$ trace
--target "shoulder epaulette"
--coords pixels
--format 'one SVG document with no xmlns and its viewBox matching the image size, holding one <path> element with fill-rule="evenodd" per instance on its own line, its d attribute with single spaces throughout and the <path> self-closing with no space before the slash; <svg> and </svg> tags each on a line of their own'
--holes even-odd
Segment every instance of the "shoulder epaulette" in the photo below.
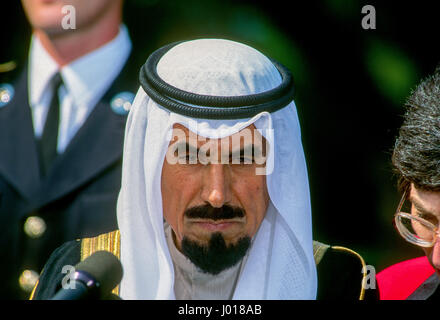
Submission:
<svg viewBox="0 0 440 320">
<path fill-rule="evenodd" d="M 94 253 L 102 250 L 107 251 L 115 255 L 119 260 L 120 256 L 120 234 L 119 230 L 118 230 L 107 233 L 98 236 L 90 238 L 85 238 L 81 240 L 81 261 L 85 260 L 86 258 L 90 256 Z M 119 286 L 116 286 L 111 293 L 118 295 L 119 293 Z"/>
<path fill-rule="evenodd" d="M 317 266 L 325 254 L 325 252 L 331 247 L 328 245 L 317 241 L 313 241 L 313 251 L 315 263 Z"/>
<path fill-rule="evenodd" d="M 331 246 L 332 249 L 338 251 L 344 252 L 353 256 L 357 258 L 361 264 L 362 266 L 362 279 L 361 290 L 359 298 L 359 300 L 364 300 L 366 283 L 367 281 L 367 271 L 366 264 L 364 260 L 361 255 L 356 252 L 355 251 L 345 247 L 339 246 Z"/>
</svg>

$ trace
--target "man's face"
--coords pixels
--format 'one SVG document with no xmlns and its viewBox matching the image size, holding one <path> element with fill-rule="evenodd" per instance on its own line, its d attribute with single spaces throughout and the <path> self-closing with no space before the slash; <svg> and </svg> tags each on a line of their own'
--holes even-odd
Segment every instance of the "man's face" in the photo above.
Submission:
<svg viewBox="0 0 440 320">
<path fill-rule="evenodd" d="M 417 216 L 426 220 L 438 226 L 440 219 L 440 192 L 429 191 L 425 190 L 417 189 L 412 183 L 409 198 L 411 202 L 411 214 Z M 437 239 L 433 247 L 427 248 L 422 248 L 425 252 L 427 257 L 431 264 L 436 270 L 437 273 L 440 277 L 440 239 Z"/>
<path fill-rule="evenodd" d="M 67 5 L 73 6 L 75 10 L 75 16 L 76 28 L 80 29 L 88 26 L 98 19 L 102 15 L 106 13 L 110 10 L 117 10 L 121 3 L 121 0 L 95 0 L 91 1 L 77 0 L 22 0 L 22 4 L 29 21 L 33 28 L 42 30 L 50 34 L 56 34 L 66 32 L 62 26 L 62 19 L 67 15 L 67 11 L 63 12 L 62 8 Z M 66 30 L 72 32 L 71 28 Z"/>
<path fill-rule="evenodd" d="M 173 138 L 170 143 L 167 156 L 163 164 L 161 186 L 164 217 L 174 232 L 176 246 L 181 250 L 183 239 L 193 242 L 202 247 L 209 247 L 213 237 L 223 236 L 225 247 L 239 244 L 242 239 L 246 238 L 250 239 L 255 235 L 266 213 L 269 201 L 265 175 L 255 175 L 256 168 L 262 166 L 261 159 L 252 159 L 252 154 L 261 154 L 264 158 L 266 150 L 264 138 L 255 130 L 253 125 L 234 135 L 221 139 L 205 139 L 197 136 L 182 125 L 176 124 L 173 128 Z M 250 139 L 243 138 L 237 139 L 245 131 L 251 135 Z M 211 160 L 203 159 L 202 153 L 209 156 Z M 177 163 L 170 163 L 173 156 Z M 253 153 L 248 151 L 254 149 Z"/>
</svg>

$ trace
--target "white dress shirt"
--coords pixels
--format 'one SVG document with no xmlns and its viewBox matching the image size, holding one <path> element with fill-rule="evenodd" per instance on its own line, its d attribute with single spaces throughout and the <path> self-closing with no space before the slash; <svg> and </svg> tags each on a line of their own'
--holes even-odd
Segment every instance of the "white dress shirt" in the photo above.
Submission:
<svg viewBox="0 0 440 320">
<path fill-rule="evenodd" d="M 44 126 L 52 94 L 50 81 L 56 72 L 60 72 L 64 83 L 60 88 L 58 93 L 60 101 L 60 114 L 57 149 L 58 153 L 63 153 L 69 143 L 83 124 L 96 105 L 111 85 L 122 69 L 130 53 L 132 46 L 126 26 L 121 25 L 117 36 L 108 43 L 60 68 L 42 45 L 37 36 L 32 35 L 29 57 L 29 69 L 28 84 L 29 104 L 31 108 L 35 136 L 38 138 L 42 136 Z"/>
</svg>

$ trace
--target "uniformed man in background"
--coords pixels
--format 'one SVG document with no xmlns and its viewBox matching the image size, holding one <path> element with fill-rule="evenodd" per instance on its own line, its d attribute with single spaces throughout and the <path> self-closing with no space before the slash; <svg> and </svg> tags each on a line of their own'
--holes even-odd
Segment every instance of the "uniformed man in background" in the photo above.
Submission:
<svg viewBox="0 0 440 320">
<path fill-rule="evenodd" d="M 115 208 L 120 185 L 122 148 L 126 117 L 132 101 L 136 87 L 138 66 L 132 63 L 130 57 L 132 46 L 128 31 L 122 21 L 123 0 L 58 1 L 22 0 L 22 5 L 33 30 L 27 64 L 21 68 L 20 76 L 13 82 L 0 84 L 0 228 L 0 255 L 2 259 L 0 268 L 4 281 L 0 287 L 0 299 L 27 299 L 50 253 L 63 242 L 77 238 L 93 236 L 116 228 Z M 66 14 L 73 14 L 70 25 L 63 24 Z M 4 63 L 6 69 L 14 67 Z"/>
</svg>

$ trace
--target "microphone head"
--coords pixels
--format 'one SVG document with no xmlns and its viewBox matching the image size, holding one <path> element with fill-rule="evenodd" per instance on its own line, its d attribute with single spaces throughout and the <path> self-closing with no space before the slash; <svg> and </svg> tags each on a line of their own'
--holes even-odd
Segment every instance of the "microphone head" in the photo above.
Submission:
<svg viewBox="0 0 440 320">
<path fill-rule="evenodd" d="M 94 278 L 99 284 L 99 291 L 101 297 L 110 293 L 111 290 L 118 285 L 122 278 L 123 273 L 122 266 L 119 260 L 116 256 L 111 253 L 107 251 L 97 251 L 89 257 L 75 266 L 76 272 L 85 272 Z"/>
</svg>

